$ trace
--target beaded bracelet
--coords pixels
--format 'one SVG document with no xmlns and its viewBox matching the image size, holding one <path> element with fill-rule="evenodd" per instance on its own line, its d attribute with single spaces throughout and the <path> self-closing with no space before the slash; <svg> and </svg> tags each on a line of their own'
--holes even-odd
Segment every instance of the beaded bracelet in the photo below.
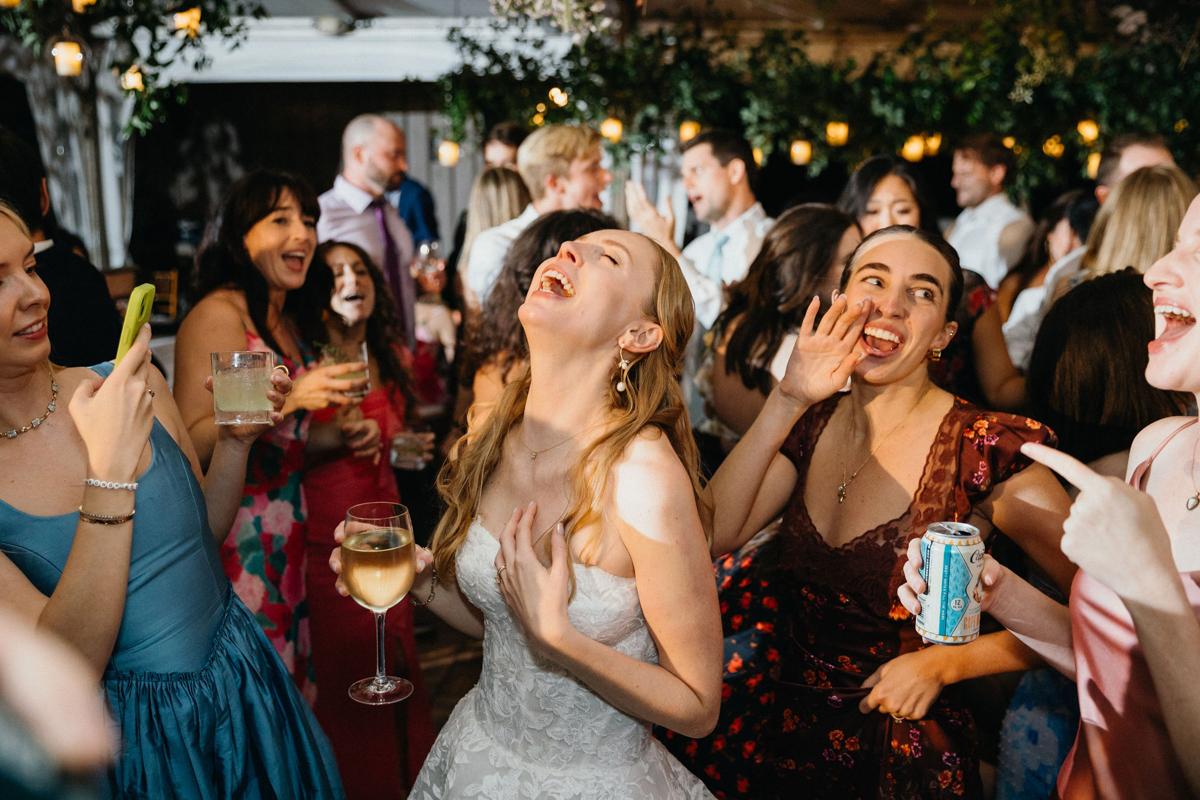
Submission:
<svg viewBox="0 0 1200 800">
<path fill-rule="evenodd" d="M 105 481 L 89 478 L 84 481 L 86 485 L 104 489 L 123 490 L 136 491 L 138 487 L 138 482 L 125 483 Z"/>
<path fill-rule="evenodd" d="M 431 589 L 428 596 L 424 601 L 420 601 L 410 596 L 410 602 L 415 606 L 425 606 L 434 600 L 437 584 L 437 576 L 436 567 L 431 564 Z"/>
<path fill-rule="evenodd" d="M 130 512 L 126 515 L 109 516 L 107 515 L 97 515 L 84 511 L 81 505 L 79 509 L 80 521 L 102 525 L 119 525 L 131 521 L 135 515 L 135 510 Z"/>
</svg>

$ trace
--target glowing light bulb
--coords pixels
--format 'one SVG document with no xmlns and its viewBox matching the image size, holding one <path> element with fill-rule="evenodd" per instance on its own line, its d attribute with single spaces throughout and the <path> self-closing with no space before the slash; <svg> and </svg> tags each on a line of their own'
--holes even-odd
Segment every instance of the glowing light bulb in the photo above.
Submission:
<svg viewBox="0 0 1200 800">
<path fill-rule="evenodd" d="M 1101 153 L 1097 152 L 1089 154 L 1087 161 L 1086 174 L 1089 179 L 1094 179 L 1098 173 L 1101 157 Z"/>
<path fill-rule="evenodd" d="M 837 121 L 830 121 L 826 127 L 826 140 L 829 145 L 836 147 L 844 146 L 847 143 L 849 134 L 849 127 L 848 123 Z"/>
<path fill-rule="evenodd" d="M 924 155 L 931 157 L 936 156 L 939 152 L 943 137 L 941 133 L 935 133 L 925 137 L 924 142 Z"/>
<path fill-rule="evenodd" d="M 180 37 L 194 38 L 198 35 L 199 31 L 201 16 L 201 11 L 200 7 L 195 7 L 184 11 L 173 14 L 173 21 L 176 31 L 176 35 Z"/>
<path fill-rule="evenodd" d="M 445 167 L 454 167 L 458 162 L 460 154 L 460 148 L 458 144 L 452 141 L 443 141 L 437 146 L 438 158 L 439 164 Z"/>
<path fill-rule="evenodd" d="M 701 127 L 699 122 L 689 120 L 681 123 L 679 130 L 679 135 L 681 142 L 686 142 L 695 137 L 700 132 Z"/>
<path fill-rule="evenodd" d="M 621 121 L 613 117 L 609 117 L 602 122 L 600 128 L 601 135 L 615 144 L 619 142 L 622 137 L 623 131 L 623 125 Z"/>
<path fill-rule="evenodd" d="M 1099 129 L 1098 125 L 1095 121 L 1088 119 L 1080 121 L 1077 125 L 1077 130 L 1083 141 L 1086 145 L 1090 145 L 1095 142 L 1099 135 Z"/>
<path fill-rule="evenodd" d="M 1016 142 L 1015 138 L 1011 136 L 1008 136 L 1003 138 L 1002 142 L 1005 147 L 1009 149 L 1013 149 Z"/>
<path fill-rule="evenodd" d="M 796 140 L 790 143 L 789 153 L 792 163 L 801 166 L 806 165 L 810 162 L 812 155 L 812 143 L 806 140 Z"/>
<path fill-rule="evenodd" d="M 1059 135 L 1056 135 L 1045 141 L 1042 148 L 1044 154 L 1053 158 L 1058 158 L 1062 156 L 1065 150 L 1064 146 Z"/>
<path fill-rule="evenodd" d="M 753 160 L 757 166 L 761 166 L 763 162 L 764 156 L 762 148 L 754 147 L 752 151 Z"/>
<path fill-rule="evenodd" d="M 144 82 L 143 75 L 138 65 L 135 64 L 129 67 L 120 77 L 120 84 L 122 89 L 128 91 L 144 91 Z"/>
<path fill-rule="evenodd" d="M 918 162 L 924 157 L 925 151 L 925 141 L 923 137 L 918 135 L 913 135 L 906 140 L 901 150 L 901 154 L 903 158 L 910 162 Z"/>
</svg>

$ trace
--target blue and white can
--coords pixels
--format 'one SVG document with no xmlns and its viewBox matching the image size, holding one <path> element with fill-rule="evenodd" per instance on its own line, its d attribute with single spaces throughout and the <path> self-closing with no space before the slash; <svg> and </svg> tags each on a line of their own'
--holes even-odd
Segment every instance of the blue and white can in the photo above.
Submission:
<svg viewBox="0 0 1200 800">
<path fill-rule="evenodd" d="M 920 573 L 926 585 L 926 592 L 918 596 L 922 612 L 916 616 L 916 631 L 927 640 L 944 644 L 962 644 L 978 639 L 980 620 L 980 583 L 985 551 L 980 531 L 972 525 L 954 522 L 940 522 L 929 525 L 921 541 L 922 567 Z"/>
</svg>

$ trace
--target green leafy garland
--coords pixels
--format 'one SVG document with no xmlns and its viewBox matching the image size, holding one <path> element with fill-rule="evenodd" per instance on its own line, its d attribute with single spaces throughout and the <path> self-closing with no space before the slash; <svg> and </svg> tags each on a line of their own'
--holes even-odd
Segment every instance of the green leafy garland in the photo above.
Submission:
<svg viewBox="0 0 1200 800">
<path fill-rule="evenodd" d="M 752 46 L 739 46 L 733 26 L 692 19 L 632 30 L 599 32 L 579 39 L 561 56 L 554 56 L 533 27 L 520 19 L 497 24 L 522 45 L 505 51 L 456 31 L 452 36 L 465 65 L 440 79 L 449 126 L 444 135 L 456 141 L 506 119 L 533 125 L 575 121 L 599 127 L 609 117 L 621 121 L 621 136 L 609 146 L 617 158 L 674 148 L 682 122 L 741 127 L 763 157 L 788 157 L 794 142 L 807 142 L 810 174 L 818 172 L 836 155 L 852 164 L 874 153 L 905 151 L 915 158 L 972 133 L 985 132 L 1008 137 L 1018 161 L 1018 194 L 1081 177 L 1109 137 L 1134 130 L 1163 133 L 1182 166 L 1194 174 L 1200 170 L 1200 6 L 1196 0 L 1143 0 L 1136 9 L 1104 0 L 1094 4 L 1032 0 L 998 0 L 991 14 L 972 31 L 917 32 L 892 51 L 861 65 L 849 60 L 818 64 L 808 57 L 804 33 L 769 29 Z M 850 133 L 844 145 L 834 146 L 825 139 L 828 122 L 845 122 Z"/>
<path fill-rule="evenodd" d="M 20 0 L 14 8 L 0 9 L 0 34 L 15 36 L 39 58 L 49 58 L 54 42 L 66 37 L 83 46 L 83 74 L 70 80 L 78 81 L 82 89 L 95 86 L 95 70 L 110 67 L 123 77 L 122 89 L 136 101 L 130 127 L 143 132 L 165 118 L 166 102 L 182 99 L 182 90 L 162 80 L 163 70 L 181 59 L 189 59 L 196 69 L 202 69 L 210 60 L 200 47 L 205 40 L 215 37 L 236 48 L 246 35 L 245 18 L 262 19 L 266 13 L 259 0 L 73 0 Z M 111 62 L 87 57 L 113 43 L 117 44 Z"/>
</svg>

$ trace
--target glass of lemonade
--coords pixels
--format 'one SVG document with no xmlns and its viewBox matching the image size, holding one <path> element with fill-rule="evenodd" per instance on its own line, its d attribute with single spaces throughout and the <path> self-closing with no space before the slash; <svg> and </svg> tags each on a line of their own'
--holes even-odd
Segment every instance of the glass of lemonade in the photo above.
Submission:
<svg viewBox="0 0 1200 800">
<path fill-rule="evenodd" d="M 405 598 L 415 579 L 415 549 L 412 526 L 408 510 L 402 504 L 387 502 L 370 502 L 353 506 L 347 511 L 344 536 L 340 549 L 343 580 L 354 600 L 375 614 L 376 628 L 376 675 L 356 682 L 349 689 L 350 698 L 367 705 L 382 705 L 403 701 L 413 692 L 410 681 L 385 674 L 385 612 Z"/>
<path fill-rule="evenodd" d="M 365 363 L 369 364 L 367 344 L 363 342 L 356 346 L 347 344 L 339 346 L 327 345 L 323 347 L 323 363 L 328 364 Z M 350 391 L 343 393 L 349 397 L 364 397 L 371 391 L 369 369 L 350 372 L 337 376 L 340 380 L 356 380 L 367 379 L 366 387 L 358 391 Z"/>
<path fill-rule="evenodd" d="M 273 355 L 267 352 L 236 351 L 211 353 L 215 422 L 220 425 L 259 424 L 270 424 L 273 405 L 266 393 L 272 388 L 271 375 L 274 365 Z"/>
</svg>

